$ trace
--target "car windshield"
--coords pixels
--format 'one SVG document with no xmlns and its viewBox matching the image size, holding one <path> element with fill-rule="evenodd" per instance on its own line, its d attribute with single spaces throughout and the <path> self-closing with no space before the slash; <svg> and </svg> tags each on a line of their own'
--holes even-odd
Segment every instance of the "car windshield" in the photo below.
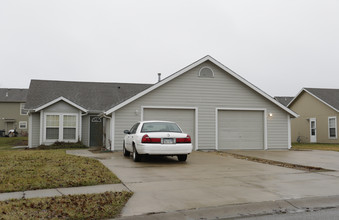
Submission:
<svg viewBox="0 0 339 220">
<path fill-rule="evenodd" d="M 182 133 L 181 129 L 180 129 L 176 123 L 166 122 L 146 122 L 148 123 L 144 123 L 141 130 L 141 133 L 156 132 L 171 132 Z"/>
</svg>

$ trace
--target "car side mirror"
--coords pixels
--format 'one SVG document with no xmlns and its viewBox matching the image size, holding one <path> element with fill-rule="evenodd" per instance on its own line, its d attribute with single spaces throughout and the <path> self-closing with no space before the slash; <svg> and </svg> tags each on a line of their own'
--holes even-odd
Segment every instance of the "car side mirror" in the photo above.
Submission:
<svg viewBox="0 0 339 220">
<path fill-rule="evenodd" d="M 128 130 L 124 130 L 125 135 L 126 134 L 130 134 L 130 131 Z"/>
</svg>

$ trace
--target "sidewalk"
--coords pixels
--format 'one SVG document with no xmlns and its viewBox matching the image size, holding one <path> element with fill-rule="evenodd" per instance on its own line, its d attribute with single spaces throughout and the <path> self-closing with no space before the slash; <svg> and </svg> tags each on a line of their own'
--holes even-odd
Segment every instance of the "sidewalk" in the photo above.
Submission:
<svg viewBox="0 0 339 220">
<path fill-rule="evenodd" d="M 3 201 L 11 199 L 18 199 L 39 198 L 50 197 L 66 195 L 87 194 L 98 193 L 102 193 L 108 191 L 117 192 L 126 191 L 130 191 L 122 184 L 106 184 L 104 185 L 84 186 L 78 187 L 58 188 L 50 189 L 34 190 L 26 191 L 14 192 L 4 193 L 0 193 L 0 201 Z"/>
</svg>

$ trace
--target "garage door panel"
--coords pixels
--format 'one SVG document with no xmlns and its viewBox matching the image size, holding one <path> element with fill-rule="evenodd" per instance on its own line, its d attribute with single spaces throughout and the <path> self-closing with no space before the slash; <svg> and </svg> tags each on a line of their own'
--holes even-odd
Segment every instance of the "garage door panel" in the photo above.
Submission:
<svg viewBox="0 0 339 220">
<path fill-rule="evenodd" d="M 264 149 L 264 117 L 263 111 L 248 111 L 218 110 L 218 144 L 219 149 Z"/>
<path fill-rule="evenodd" d="M 183 131 L 191 136 L 193 146 L 195 146 L 195 110 L 191 109 L 165 109 L 149 108 L 145 108 L 143 112 L 143 120 L 159 120 L 172 121 L 177 123 Z"/>
</svg>

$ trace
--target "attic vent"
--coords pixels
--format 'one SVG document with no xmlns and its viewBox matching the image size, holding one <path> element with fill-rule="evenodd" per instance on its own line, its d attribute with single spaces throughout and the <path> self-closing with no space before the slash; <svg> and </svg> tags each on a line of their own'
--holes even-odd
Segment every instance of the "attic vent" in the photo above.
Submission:
<svg viewBox="0 0 339 220">
<path fill-rule="evenodd" d="M 212 69 L 208 67 L 202 67 L 199 72 L 199 77 L 205 77 L 212 78 L 214 77 L 214 73 Z"/>
</svg>

